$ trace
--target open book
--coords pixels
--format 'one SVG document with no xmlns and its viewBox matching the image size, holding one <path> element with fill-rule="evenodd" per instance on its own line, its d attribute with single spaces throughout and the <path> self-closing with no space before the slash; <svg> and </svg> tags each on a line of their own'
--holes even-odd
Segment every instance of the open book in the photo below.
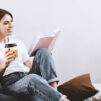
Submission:
<svg viewBox="0 0 101 101">
<path fill-rule="evenodd" d="M 51 35 L 47 35 L 46 37 L 46 35 L 42 35 L 42 34 L 36 36 L 32 42 L 32 43 L 29 49 L 29 52 L 28 52 L 30 56 L 34 56 L 34 55 L 37 49 L 38 50 L 40 48 L 47 48 L 51 51 L 52 51 L 55 44 L 56 40 L 58 36 L 61 31 L 58 29 L 54 31 Z"/>
</svg>

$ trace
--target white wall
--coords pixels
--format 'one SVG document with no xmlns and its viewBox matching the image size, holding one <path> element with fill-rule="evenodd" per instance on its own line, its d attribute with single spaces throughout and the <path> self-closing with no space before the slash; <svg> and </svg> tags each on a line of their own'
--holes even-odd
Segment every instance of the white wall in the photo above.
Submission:
<svg viewBox="0 0 101 101">
<path fill-rule="evenodd" d="M 62 32 L 58 39 L 54 50 L 53 55 L 57 70 L 58 75 L 61 81 L 60 83 L 61 83 L 70 79 L 78 75 L 80 75 L 86 73 L 90 73 L 91 75 L 92 82 L 96 82 L 101 83 L 101 33 L 101 29 L 100 31 L 101 23 L 101 0 L 0 0 L 0 8 L 3 8 L 8 10 L 12 12 L 14 16 L 14 23 L 15 27 L 14 36 L 26 43 L 27 48 L 29 47 L 32 40 L 32 38 L 35 34 L 37 32 L 48 33 L 55 29 L 56 28 L 61 28 Z"/>
</svg>

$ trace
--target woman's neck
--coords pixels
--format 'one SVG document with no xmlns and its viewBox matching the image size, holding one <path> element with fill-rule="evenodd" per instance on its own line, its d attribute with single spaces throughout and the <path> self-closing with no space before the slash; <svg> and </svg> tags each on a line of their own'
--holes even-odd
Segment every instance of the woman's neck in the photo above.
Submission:
<svg viewBox="0 0 101 101">
<path fill-rule="evenodd" d="M 0 43 L 8 43 L 9 41 L 9 40 L 8 36 L 4 37 L 1 37 L 0 35 Z"/>
</svg>

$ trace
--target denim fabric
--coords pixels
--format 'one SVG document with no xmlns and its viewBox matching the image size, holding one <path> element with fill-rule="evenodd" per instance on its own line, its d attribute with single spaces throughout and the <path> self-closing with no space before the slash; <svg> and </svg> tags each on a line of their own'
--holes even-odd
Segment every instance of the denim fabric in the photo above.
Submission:
<svg viewBox="0 0 101 101">
<path fill-rule="evenodd" d="M 43 97 L 42 99 L 42 97 L 37 95 L 38 94 L 35 94 L 31 96 L 29 100 L 32 101 L 45 101 Z"/>
<path fill-rule="evenodd" d="M 26 75 L 27 75 L 27 73 L 19 72 L 15 72 L 13 73 L 12 73 L 1 78 L 2 79 L 1 82 L 3 86 L 3 88 L 7 87 L 7 86 L 12 84 L 19 80 Z"/>
<path fill-rule="evenodd" d="M 56 74 L 55 67 L 53 60 L 51 56 L 51 52 L 44 48 L 39 49 L 36 53 L 35 56 L 35 57 L 33 61 L 33 65 L 31 71 L 26 76 L 26 74 L 21 72 L 19 73 L 20 72 L 10 74 L 3 78 L 2 83 L 4 87 L 4 89 L 6 93 L 14 96 L 20 98 L 32 97 L 32 101 L 64 101 L 62 100 L 66 98 L 66 96 L 65 96 L 59 92 L 54 89 L 54 88 L 49 85 L 49 83 L 56 81 L 59 81 Z M 38 100 L 35 100 L 36 99 Z"/>
<path fill-rule="evenodd" d="M 51 53 L 48 49 L 44 48 L 42 48 L 38 50 L 35 55 L 32 68 L 30 72 L 30 73 L 34 73 L 39 75 L 43 77 L 43 78 L 47 80 L 48 83 L 53 83 L 51 82 L 57 81 L 58 83 L 59 80 L 57 76 L 56 71 L 55 65 L 53 59 L 51 55 Z"/>
<path fill-rule="evenodd" d="M 21 101 L 23 100 L 19 100 L 12 97 L 4 94 L 0 94 L 0 101 Z M 25 100 L 24 99 L 24 101 L 25 101 Z M 38 100 L 37 99 L 37 101 L 38 101 Z"/>
<path fill-rule="evenodd" d="M 52 87 L 50 86 L 46 80 L 39 76 L 35 74 L 30 74 L 26 76 L 16 82 L 11 85 L 8 86 L 6 90 L 6 92 L 7 92 L 13 95 L 13 96 L 20 97 L 18 98 L 22 97 L 25 98 L 23 97 L 29 96 L 29 97 L 35 94 L 36 94 L 44 99 L 44 101 L 61 101 L 58 99 L 61 99 L 63 95 L 57 91 Z M 64 99 L 60 100 L 62 101 Z"/>
</svg>

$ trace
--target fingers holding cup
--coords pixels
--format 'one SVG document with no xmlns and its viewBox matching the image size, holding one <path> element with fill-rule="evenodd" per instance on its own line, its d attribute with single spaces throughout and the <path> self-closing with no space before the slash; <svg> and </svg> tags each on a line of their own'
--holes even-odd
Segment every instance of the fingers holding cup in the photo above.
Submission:
<svg viewBox="0 0 101 101">
<path fill-rule="evenodd" d="M 16 55 L 18 54 L 12 51 L 14 50 L 7 50 L 6 53 L 7 62 L 10 62 L 15 60 L 15 57 L 16 59 L 18 55 Z"/>
</svg>

